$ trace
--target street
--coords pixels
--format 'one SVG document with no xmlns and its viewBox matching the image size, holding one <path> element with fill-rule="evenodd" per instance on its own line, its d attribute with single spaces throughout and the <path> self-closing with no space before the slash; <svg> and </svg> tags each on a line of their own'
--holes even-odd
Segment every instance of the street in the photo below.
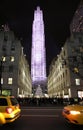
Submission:
<svg viewBox="0 0 83 130">
<path fill-rule="evenodd" d="M 10 124 L 7 124 L 3 126 L 0 126 L 1 127 L 0 129 L 2 130 L 6 130 L 4 129 L 9 130 L 56 130 L 54 129 L 61 130 L 72 130 L 77 129 L 82 130 L 83 128 L 83 126 L 79 126 L 68 124 L 62 116 L 62 107 L 58 107 L 59 106 L 55 107 L 22 107 L 21 110 L 22 108 L 21 117 L 19 119 L 14 122 Z"/>
</svg>

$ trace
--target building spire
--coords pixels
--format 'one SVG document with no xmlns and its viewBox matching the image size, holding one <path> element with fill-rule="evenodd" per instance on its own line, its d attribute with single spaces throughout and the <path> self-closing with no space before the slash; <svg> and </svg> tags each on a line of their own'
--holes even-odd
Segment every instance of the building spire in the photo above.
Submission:
<svg viewBox="0 0 83 130">
<path fill-rule="evenodd" d="M 43 15 L 42 11 L 41 11 L 39 6 L 37 6 L 37 8 L 34 12 L 34 19 L 32 27 L 32 47 L 31 62 L 31 72 L 33 87 L 33 88 L 36 92 L 38 86 L 39 86 L 43 89 L 43 91 L 42 89 L 43 93 L 46 85 L 46 59 L 45 44 L 45 39 L 44 28 Z M 36 93 L 37 95 L 37 92 Z"/>
</svg>

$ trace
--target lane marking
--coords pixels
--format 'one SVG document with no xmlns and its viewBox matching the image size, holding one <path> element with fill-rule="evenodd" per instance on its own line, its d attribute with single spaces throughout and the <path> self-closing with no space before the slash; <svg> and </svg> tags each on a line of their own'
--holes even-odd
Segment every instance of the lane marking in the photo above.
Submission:
<svg viewBox="0 0 83 130">
<path fill-rule="evenodd" d="M 31 108 L 32 109 L 28 108 L 21 108 L 21 110 L 40 110 L 38 111 L 43 110 L 54 110 L 52 111 L 57 110 L 63 110 L 61 108 L 53 109 L 49 108 L 49 109 L 44 108 L 42 109 L 43 108 L 38 109 L 37 107 L 37 109 Z"/>
<path fill-rule="evenodd" d="M 59 115 L 20 115 L 23 117 L 59 117 Z"/>
</svg>

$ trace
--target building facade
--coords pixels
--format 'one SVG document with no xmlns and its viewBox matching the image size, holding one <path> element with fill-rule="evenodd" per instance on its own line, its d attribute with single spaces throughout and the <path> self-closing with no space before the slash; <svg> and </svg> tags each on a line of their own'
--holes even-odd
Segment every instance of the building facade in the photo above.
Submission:
<svg viewBox="0 0 83 130">
<path fill-rule="evenodd" d="M 72 33 L 71 37 L 68 39 L 67 40 L 62 49 L 61 50 L 60 54 L 53 60 L 51 65 L 50 68 L 48 79 L 48 95 L 51 97 L 61 97 L 65 98 L 72 97 L 78 97 L 82 98 L 83 96 L 83 33 Z"/>
<path fill-rule="evenodd" d="M 27 63 L 26 58 L 23 52 L 23 47 L 21 46 L 21 42 L 16 38 L 13 32 L 8 29 L 9 28 L 5 26 L 3 30 L 2 28 L 0 31 L 0 80 L 1 78 L 0 87 L 1 91 L 2 89 L 2 94 L 9 95 L 13 95 L 17 97 L 20 96 L 27 96 L 31 94 L 32 92 L 31 77 L 30 75 L 28 61 Z"/>
<path fill-rule="evenodd" d="M 70 30 L 71 34 L 73 32 L 83 32 L 83 1 L 81 0 L 79 5 L 77 9 L 78 10 L 76 10 L 70 25 Z"/>
<path fill-rule="evenodd" d="M 37 7 L 37 10 L 34 11 L 34 18 L 32 28 L 32 41 L 31 56 L 31 75 L 32 79 L 33 91 L 34 95 L 43 96 L 44 92 L 45 94 L 46 86 L 46 59 L 45 44 L 45 38 L 44 29 L 43 14 L 41 10 L 40 11 L 40 7 Z"/>
</svg>

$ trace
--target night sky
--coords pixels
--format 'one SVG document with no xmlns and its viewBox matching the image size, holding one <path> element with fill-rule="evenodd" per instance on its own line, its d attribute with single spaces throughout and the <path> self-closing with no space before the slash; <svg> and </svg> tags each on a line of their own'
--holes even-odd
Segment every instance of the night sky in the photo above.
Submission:
<svg viewBox="0 0 83 130">
<path fill-rule="evenodd" d="M 34 10 L 36 10 L 36 7 L 39 6 L 43 12 L 44 21 L 45 33 L 45 39 L 46 55 L 47 73 L 48 75 L 48 69 L 50 64 L 53 59 L 59 52 L 61 48 L 64 44 L 66 40 L 70 35 L 69 24 L 70 26 L 71 21 L 76 10 L 80 2 L 80 0 L 0 0 L 0 25 L 4 24 L 8 24 L 10 29 L 12 30 L 19 39 L 21 39 L 22 45 L 24 48 L 24 52 L 27 56 L 27 58 L 30 66 L 31 58 L 31 53 L 32 35 L 31 37 L 32 31 L 32 25 L 34 14 Z"/>
</svg>

